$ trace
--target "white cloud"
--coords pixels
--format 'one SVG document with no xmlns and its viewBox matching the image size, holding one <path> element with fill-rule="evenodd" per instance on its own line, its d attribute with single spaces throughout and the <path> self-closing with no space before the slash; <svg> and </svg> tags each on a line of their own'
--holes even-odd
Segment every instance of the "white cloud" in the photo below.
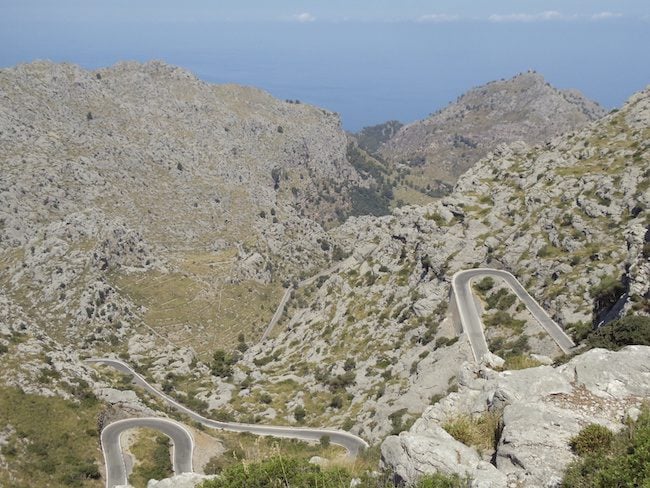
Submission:
<svg viewBox="0 0 650 488">
<path fill-rule="evenodd" d="M 488 20 L 492 22 L 534 22 L 545 21 L 568 20 L 574 17 L 567 16 L 557 11 L 544 11 L 544 12 L 529 14 L 525 13 L 501 14 L 493 14 L 488 17 Z"/>
<path fill-rule="evenodd" d="M 292 18 L 295 21 L 303 23 L 312 22 L 316 20 L 316 16 L 315 18 L 312 14 L 305 12 L 294 15 Z"/>
<path fill-rule="evenodd" d="M 428 15 L 423 15 L 417 19 L 419 23 L 420 22 L 442 23 L 443 22 L 452 22 L 460 20 L 460 16 L 453 14 L 426 14 Z"/>
<path fill-rule="evenodd" d="M 591 19 L 596 21 L 601 20 L 606 20 L 623 17 L 621 13 L 617 13 L 606 11 L 598 13 L 597 13 L 591 16 Z"/>
</svg>

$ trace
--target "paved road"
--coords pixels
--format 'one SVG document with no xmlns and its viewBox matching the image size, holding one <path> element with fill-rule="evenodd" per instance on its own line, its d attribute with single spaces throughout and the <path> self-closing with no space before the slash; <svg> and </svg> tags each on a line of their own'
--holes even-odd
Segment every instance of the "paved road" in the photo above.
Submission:
<svg viewBox="0 0 650 488">
<path fill-rule="evenodd" d="M 468 336 L 475 360 L 480 362 L 489 352 L 479 311 L 475 302 L 471 288 L 471 282 L 476 278 L 488 276 L 503 280 L 525 305 L 532 315 L 556 342 L 565 353 L 571 352 L 575 345 L 560 327 L 528 293 L 518 280 L 508 271 L 482 268 L 457 272 L 452 278 L 452 304 L 458 313 L 463 329 Z M 155 388 L 123 361 L 109 358 L 90 358 L 86 362 L 105 364 L 121 372 L 132 376 L 134 383 L 161 399 L 174 408 L 204 426 L 225 430 L 312 441 L 317 441 L 324 436 L 329 436 L 332 443 L 342 446 L 347 450 L 350 457 L 356 457 L 360 449 L 367 448 L 369 444 L 359 437 L 344 431 L 301 427 L 263 425 L 213 421 L 191 410 Z M 126 483 L 126 469 L 119 442 L 120 432 L 135 427 L 150 427 L 161 431 L 170 437 L 174 444 L 174 469 L 176 473 L 192 471 L 192 461 L 193 441 L 188 431 L 179 424 L 168 420 L 151 418 L 145 419 L 134 418 L 109 424 L 102 432 L 101 436 L 107 472 L 107 488 Z M 289 287 L 264 335 L 266 337 L 281 315 L 293 289 Z M 311 283 L 324 274 L 323 272 L 300 283 L 302 285 Z"/>
<path fill-rule="evenodd" d="M 369 447 L 368 443 L 359 437 L 348 432 L 339 430 L 322 429 L 302 427 L 276 426 L 214 421 L 203 416 L 191 410 L 152 386 L 140 375 L 124 362 L 116 359 L 102 358 L 90 358 L 85 362 L 105 364 L 123 373 L 133 376 L 135 383 L 150 393 L 163 399 L 166 403 L 195 421 L 208 427 L 237 432 L 248 432 L 253 434 L 313 441 L 318 441 L 324 436 L 329 436 L 331 443 L 344 447 L 348 452 L 348 457 L 356 457 L 360 450 Z"/>
<path fill-rule="evenodd" d="M 126 430 L 136 428 L 149 428 L 157 430 L 168 436 L 173 441 L 173 467 L 175 475 L 192 471 L 192 456 L 194 448 L 194 442 L 188 430 L 180 424 L 166 419 L 158 418 L 132 418 L 115 422 L 106 426 L 101 433 L 101 442 L 106 468 L 106 488 L 112 488 L 116 485 L 127 485 L 127 472 L 120 441 L 121 434 Z"/>
<path fill-rule="evenodd" d="M 285 308 L 290 298 L 292 293 L 295 289 L 310 285 L 322 276 L 331 274 L 339 269 L 345 261 L 337 263 L 329 268 L 318 273 L 317 274 L 298 283 L 295 288 L 291 286 L 287 288 L 271 320 L 265 330 L 260 340 L 262 342 L 267 339 L 275 326 L 282 316 Z"/>
<path fill-rule="evenodd" d="M 480 362 L 489 351 L 485 338 L 481 316 L 474 300 L 471 288 L 471 281 L 479 277 L 489 276 L 503 280 L 524 304 L 532 315 L 555 341 L 564 353 L 570 353 L 576 346 L 563 330 L 530 295 L 516 278 L 510 273 L 506 271 L 484 268 L 476 268 L 455 273 L 452 278 L 452 300 L 456 301 L 452 305 L 457 307 L 463 329 L 467 334 L 476 361 Z"/>
<path fill-rule="evenodd" d="M 287 288 L 271 320 L 265 330 L 260 340 L 262 342 L 267 339 L 273 329 L 279 320 L 282 316 L 287 303 L 289 300 L 294 289 L 291 285 L 289 288 Z"/>
</svg>

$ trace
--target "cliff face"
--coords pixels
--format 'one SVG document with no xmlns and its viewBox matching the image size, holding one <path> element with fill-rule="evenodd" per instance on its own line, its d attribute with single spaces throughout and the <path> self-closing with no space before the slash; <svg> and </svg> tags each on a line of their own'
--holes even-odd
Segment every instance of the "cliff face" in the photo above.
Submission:
<svg viewBox="0 0 650 488">
<path fill-rule="evenodd" d="M 540 143 L 562 133 L 581 128 L 590 122 L 604 115 L 604 110 L 598 104 L 587 99 L 578 92 L 558 90 L 547 83 L 541 75 L 530 71 L 508 80 L 496 81 L 471 90 L 444 109 L 423 120 L 406 125 L 379 148 L 379 153 L 385 158 L 395 162 L 402 162 L 415 168 L 413 174 L 454 183 L 459 176 L 499 144 L 521 141 L 531 144 Z"/>
</svg>

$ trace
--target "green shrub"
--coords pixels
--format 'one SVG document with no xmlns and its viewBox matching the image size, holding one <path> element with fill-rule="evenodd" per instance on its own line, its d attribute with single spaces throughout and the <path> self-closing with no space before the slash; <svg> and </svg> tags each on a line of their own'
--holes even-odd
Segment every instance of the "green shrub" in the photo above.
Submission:
<svg viewBox="0 0 650 488">
<path fill-rule="evenodd" d="M 391 413 L 388 417 L 392 424 L 391 435 L 396 435 L 401 432 L 409 429 L 413 423 L 415 419 L 410 419 L 405 422 L 403 421 L 403 417 L 407 412 L 407 408 L 404 408 Z"/>
<path fill-rule="evenodd" d="M 222 454 L 211 457 L 203 469 L 206 474 L 210 475 L 217 474 L 227 467 L 236 464 L 245 458 L 245 454 L 241 447 L 237 447 L 233 449 L 229 449 Z"/>
<path fill-rule="evenodd" d="M 433 213 L 429 213 L 425 214 L 425 218 L 428 220 L 433 220 L 439 228 L 440 227 L 446 226 L 448 225 L 446 220 L 437 212 L 431 212 Z"/>
<path fill-rule="evenodd" d="M 599 284 L 591 289 L 590 293 L 594 301 L 594 307 L 597 313 L 601 311 L 606 310 L 613 306 L 617 301 L 625 292 L 625 288 L 620 277 L 614 276 L 607 276 L 602 278 Z"/>
<path fill-rule="evenodd" d="M 547 244 L 540 248 L 537 253 L 537 257 L 543 258 L 547 258 L 556 256 L 562 252 L 561 250 L 551 244 Z"/>
<path fill-rule="evenodd" d="M 350 357 L 345 360 L 344 365 L 343 367 L 346 372 L 354 370 L 356 367 L 356 361 L 352 358 Z"/>
<path fill-rule="evenodd" d="M 650 317 L 642 316 L 626 316 L 626 317 L 609 323 L 591 332 L 587 337 L 587 344 L 591 347 L 599 347 L 613 350 L 617 350 L 627 345 L 650 345 Z"/>
<path fill-rule="evenodd" d="M 493 309 L 506 310 L 514 304 L 516 300 L 516 296 L 507 290 L 503 288 L 488 296 L 486 299 L 488 309 Z"/>
<path fill-rule="evenodd" d="M 495 283 L 493 278 L 486 276 L 480 281 L 474 285 L 476 289 L 482 292 L 486 292 L 492 289 Z"/>
<path fill-rule="evenodd" d="M 343 390 L 347 387 L 354 384 L 355 382 L 356 375 L 354 371 L 346 371 L 344 374 L 329 378 L 328 383 L 331 391 L 335 392 Z"/>
<path fill-rule="evenodd" d="M 330 402 L 329 406 L 333 408 L 338 409 L 342 408 L 343 404 L 343 400 L 340 395 L 337 395 L 333 396 Z"/>
<path fill-rule="evenodd" d="M 502 432 L 502 412 L 498 411 L 486 412 L 480 416 L 474 417 L 463 415 L 450 419 L 443 425 L 443 429 L 447 431 L 450 435 L 460 442 L 476 448 L 480 452 L 491 451 L 495 450 Z"/>
<path fill-rule="evenodd" d="M 527 321 L 514 319 L 511 315 L 504 311 L 500 310 L 493 314 L 486 315 L 483 320 L 486 327 L 491 327 L 502 326 L 512 330 L 514 332 L 521 334 Z"/>
<path fill-rule="evenodd" d="M 497 304 L 497 308 L 500 310 L 504 311 L 509 309 L 515 302 L 517 298 L 514 294 L 508 293 L 501 298 Z"/>
<path fill-rule="evenodd" d="M 222 470 L 218 479 L 204 481 L 199 488 L 284 488 L 288 487 L 295 488 L 307 488 L 312 487 L 331 488 L 344 486 L 348 487 L 352 478 L 350 473 L 341 468 L 329 468 L 325 469 L 310 463 L 304 459 L 297 459 L 275 457 L 256 463 L 239 464 L 227 467 Z"/>
<path fill-rule="evenodd" d="M 134 468 L 129 480 L 136 488 L 142 487 L 146 487 L 148 480 L 153 479 L 163 479 L 172 475 L 173 471 L 170 456 L 170 439 L 166 436 L 156 434 L 152 444 L 151 439 L 144 438 L 138 441 L 133 447 L 138 463 Z M 145 454 L 144 456 L 138 454 L 138 450 Z"/>
<path fill-rule="evenodd" d="M 580 321 L 568 325 L 568 327 L 571 331 L 574 338 L 577 342 L 581 342 L 582 340 L 586 339 L 592 330 L 592 327 L 590 323 L 584 321 Z"/>
<path fill-rule="evenodd" d="M 213 358 L 211 371 L 213 375 L 221 377 L 228 377 L 232 376 L 233 372 L 232 366 L 236 362 L 233 356 L 228 354 L 223 350 L 216 350 L 213 355 Z"/>
<path fill-rule="evenodd" d="M 593 445 L 599 445 L 600 449 L 583 452 L 580 458 L 569 466 L 565 474 L 562 487 L 569 488 L 650 487 L 650 409 L 647 405 L 642 408 L 642 412 L 636 422 L 631 422 L 620 432 L 612 436 L 611 441 L 607 443 L 607 434 L 601 439 L 602 435 L 593 436 Z"/>
<path fill-rule="evenodd" d="M 439 473 L 428 475 L 426 475 L 419 479 L 413 488 L 465 488 L 471 486 L 471 480 L 461 478 L 457 475 L 447 475 Z"/>
<path fill-rule="evenodd" d="M 306 416 L 306 411 L 303 406 L 298 406 L 294 411 L 294 417 L 297 422 L 302 422 Z"/>
<path fill-rule="evenodd" d="M 570 440 L 570 446 L 575 453 L 582 456 L 599 452 L 609 449 L 613 440 L 613 433 L 607 428 L 598 424 L 590 424 L 581 430 L 579 434 Z"/>
<path fill-rule="evenodd" d="M 445 398 L 445 395 L 441 394 L 435 394 L 431 396 L 430 401 L 430 405 L 433 405 L 437 403 L 444 398 Z"/>
</svg>

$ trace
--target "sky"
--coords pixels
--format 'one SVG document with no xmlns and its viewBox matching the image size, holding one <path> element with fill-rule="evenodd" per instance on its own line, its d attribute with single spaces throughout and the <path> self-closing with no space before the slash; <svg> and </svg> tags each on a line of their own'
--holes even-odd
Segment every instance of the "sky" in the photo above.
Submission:
<svg viewBox="0 0 650 488">
<path fill-rule="evenodd" d="M 621 105 L 628 96 L 650 84 L 650 4 L 649 0 L 411 0 L 334 0 L 312 1 L 282 0 L 102 0 L 0 0 L 0 68 L 38 59 L 72 62 L 91 69 L 110 65 L 122 60 L 158 59 L 184 67 L 206 81 L 218 83 L 232 82 L 260 87 L 283 99 L 298 99 L 340 112 L 345 129 L 351 130 L 392 119 L 408 122 L 424 117 L 442 107 L 472 87 L 534 68 L 558 88 L 576 88 L 609 108 Z"/>
</svg>

